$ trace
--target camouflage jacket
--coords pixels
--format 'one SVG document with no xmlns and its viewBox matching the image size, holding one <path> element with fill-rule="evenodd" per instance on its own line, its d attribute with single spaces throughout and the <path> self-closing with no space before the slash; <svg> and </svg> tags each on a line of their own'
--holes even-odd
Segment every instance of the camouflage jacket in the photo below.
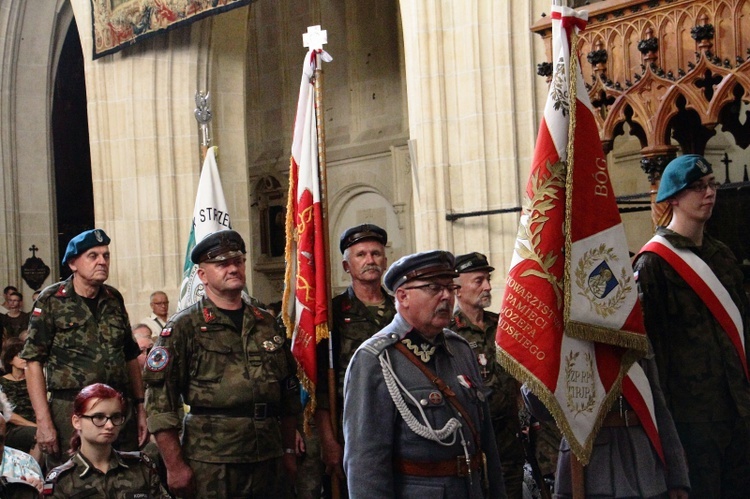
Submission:
<svg viewBox="0 0 750 499">
<path fill-rule="evenodd" d="M 646 329 L 654 348 L 660 381 L 668 406 L 676 422 L 705 422 L 730 420 L 738 415 L 750 417 L 750 387 L 735 349 L 726 334 L 702 300 L 672 267 L 656 254 L 645 251 L 636 258 L 635 266 Z M 702 247 L 697 247 L 691 240 L 660 226 L 656 233 L 665 237 L 674 247 L 692 250 L 709 266 L 730 294 L 743 317 L 745 344 L 750 346 L 750 321 L 748 302 L 742 286 L 743 275 L 732 253 L 724 244 L 705 234 Z"/>
<path fill-rule="evenodd" d="M 146 455 L 139 452 L 121 452 L 113 450 L 110 458 L 109 469 L 105 474 L 94 467 L 80 452 L 73 455 L 71 459 L 49 472 L 44 484 L 43 497 L 74 499 L 87 498 L 127 499 L 132 498 L 155 499 L 167 499 L 171 497 L 167 492 L 161 482 L 155 465 Z"/>
<path fill-rule="evenodd" d="M 296 375 L 296 362 L 275 319 L 266 311 L 245 303 L 242 332 L 237 331 L 233 322 L 206 297 L 176 314 L 169 320 L 146 361 L 143 377 L 147 386 L 146 399 L 149 429 L 152 433 L 168 429 L 180 429 L 181 425 L 177 415 L 183 401 L 192 408 L 185 418 L 185 427 L 182 445 L 187 458 L 204 462 L 223 463 L 252 463 L 282 456 L 282 438 L 279 418 L 298 415 L 301 410 L 299 384 Z"/>
<path fill-rule="evenodd" d="M 333 329 L 331 333 L 334 364 L 339 402 L 339 411 L 342 407 L 344 379 L 345 373 L 353 354 L 361 344 L 391 322 L 396 314 L 393 298 L 382 288 L 382 293 L 385 298 L 385 302 L 382 316 L 375 314 L 360 300 L 356 296 L 353 289 L 350 285 L 345 292 L 332 299 Z M 324 409 L 329 409 L 328 367 L 328 343 L 324 341 L 318 345 L 317 359 L 318 365 L 318 384 L 316 388 L 317 406 Z"/>
<path fill-rule="evenodd" d="M 137 343 L 133 340 L 128 317 L 121 294 L 113 287 L 103 285 L 98 295 L 97 316 L 93 315 L 83 299 L 74 292 L 72 276 L 66 280 L 49 286 L 42 291 L 36 302 L 29 323 L 28 338 L 20 357 L 30 361 L 37 361 L 45 365 L 48 390 L 78 389 L 100 381 L 128 394 L 129 388 L 127 362 L 137 358 L 140 352 Z"/>
<path fill-rule="evenodd" d="M 457 309 L 449 328 L 467 340 L 477 359 L 484 384 L 492 391 L 488 400 L 491 416 L 493 420 L 501 419 L 516 425 L 518 421 L 518 399 L 520 395 L 520 385 L 497 361 L 495 339 L 498 321 L 498 315 L 488 311 L 484 311 L 485 330 L 483 331 L 469 320 L 461 310 Z"/>
</svg>

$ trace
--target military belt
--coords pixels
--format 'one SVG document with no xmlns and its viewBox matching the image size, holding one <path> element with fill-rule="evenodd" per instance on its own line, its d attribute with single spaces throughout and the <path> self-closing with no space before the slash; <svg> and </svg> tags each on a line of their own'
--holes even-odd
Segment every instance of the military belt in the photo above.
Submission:
<svg viewBox="0 0 750 499">
<path fill-rule="evenodd" d="M 442 461 L 415 461 L 397 458 L 394 459 L 394 471 L 398 473 L 411 476 L 428 477 L 465 477 L 469 475 L 469 471 L 475 472 L 479 470 L 482 463 L 482 459 L 480 454 L 476 454 L 470 458 L 471 463 L 470 468 L 467 464 L 466 457 L 462 455 L 455 458 Z"/>
<path fill-rule="evenodd" d="M 277 409 L 265 403 L 257 403 L 251 406 L 236 408 L 191 407 L 190 414 L 196 416 L 220 416 L 227 417 L 250 418 L 257 420 L 264 420 L 271 417 L 278 417 L 279 413 Z"/>
<path fill-rule="evenodd" d="M 640 420 L 634 410 L 611 410 L 605 417 L 602 423 L 602 427 L 627 427 L 640 426 Z"/>
</svg>

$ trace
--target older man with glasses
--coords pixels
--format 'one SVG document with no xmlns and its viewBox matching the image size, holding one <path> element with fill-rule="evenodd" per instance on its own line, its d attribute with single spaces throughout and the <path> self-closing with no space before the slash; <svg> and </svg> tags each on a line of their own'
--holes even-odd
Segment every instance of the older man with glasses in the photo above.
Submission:
<svg viewBox="0 0 750 499">
<path fill-rule="evenodd" d="M 384 276 L 384 286 L 396 299 L 397 315 L 391 323 L 359 347 L 346 372 L 344 396 L 344 464 L 350 496 L 355 499 L 373 497 L 434 497 L 438 489 L 443 497 L 460 498 L 506 497 L 486 396 L 486 392 L 475 356 L 466 340 L 448 329 L 452 318 L 455 292 L 460 286 L 455 284 L 454 255 L 445 251 L 435 250 L 403 257 L 391 266 Z"/>
<path fill-rule="evenodd" d="M 151 336 L 155 342 L 157 340 L 169 317 L 169 299 L 165 292 L 161 291 L 155 291 L 150 296 L 150 306 L 152 311 L 151 315 L 143 319 L 141 322 L 147 326 L 151 332 Z"/>
</svg>

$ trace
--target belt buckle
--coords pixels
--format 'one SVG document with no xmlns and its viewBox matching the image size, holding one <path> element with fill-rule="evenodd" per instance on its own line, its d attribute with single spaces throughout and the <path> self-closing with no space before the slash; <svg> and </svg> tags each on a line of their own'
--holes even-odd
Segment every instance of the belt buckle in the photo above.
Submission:
<svg viewBox="0 0 750 499">
<path fill-rule="evenodd" d="M 266 419 L 267 415 L 267 403 L 256 403 L 254 406 L 254 414 L 253 416 L 255 420 L 262 420 Z"/>
</svg>

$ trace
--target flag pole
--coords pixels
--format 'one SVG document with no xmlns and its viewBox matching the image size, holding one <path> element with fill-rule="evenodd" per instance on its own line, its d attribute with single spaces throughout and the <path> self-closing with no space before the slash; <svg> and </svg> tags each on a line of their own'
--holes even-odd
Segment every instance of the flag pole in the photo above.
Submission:
<svg viewBox="0 0 750 499">
<path fill-rule="evenodd" d="M 332 299 L 330 257 L 329 222 L 327 182 L 327 171 L 323 89 L 322 48 L 327 42 L 327 30 L 320 30 L 320 25 L 308 27 L 307 33 L 303 37 L 303 45 L 315 50 L 314 92 L 315 100 L 316 119 L 321 206 L 324 239 L 324 252 L 326 264 L 326 274 L 327 320 L 329 334 L 328 345 L 328 364 L 327 379 L 329 399 L 329 412 L 331 419 L 331 426 L 334 439 L 338 439 L 338 412 L 336 387 L 337 389 L 336 377 L 333 365 L 333 352 L 330 334 L 333 325 L 332 312 Z M 331 473 L 331 494 L 333 499 L 340 499 L 340 486 L 337 474 Z"/>
<path fill-rule="evenodd" d="M 570 38 L 570 46 L 568 52 L 570 59 L 568 78 L 569 92 L 569 113 L 570 117 L 568 135 L 566 170 L 566 180 L 565 197 L 566 201 L 565 212 L 565 249 L 564 272 L 564 323 L 566 327 L 570 319 L 570 295 L 571 291 L 570 280 L 571 275 L 570 268 L 570 256 L 572 252 L 572 240 L 570 227 L 572 207 L 574 156 L 574 144 L 576 121 L 578 61 L 578 54 L 577 50 L 578 36 L 577 30 L 572 28 Z M 576 454 L 571 449 L 571 472 L 572 494 L 573 499 L 585 499 L 585 479 L 584 466 Z"/>
<path fill-rule="evenodd" d="M 210 92 L 203 93 L 202 91 L 196 91 L 195 98 L 196 108 L 194 111 L 194 115 L 200 127 L 201 143 L 201 165 L 207 153 L 211 141 L 209 125 L 212 118 L 212 114 L 210 108 Z"/>
</svg>

